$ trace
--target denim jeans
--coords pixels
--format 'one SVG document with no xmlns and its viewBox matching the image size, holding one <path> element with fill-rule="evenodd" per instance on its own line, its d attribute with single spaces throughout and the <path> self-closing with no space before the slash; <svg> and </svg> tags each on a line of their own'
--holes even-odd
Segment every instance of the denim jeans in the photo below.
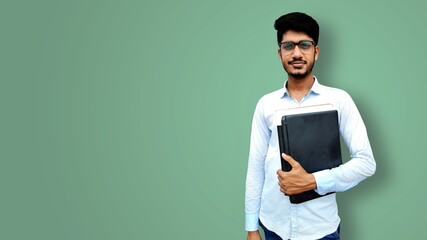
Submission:
<svg viewBox="0 0 427 240">
<path fill-rule="evenodd" d="M 275 233 L 269 230 L 260 222 L 259 222 L 265 234 L 265 239 L 268 240 L 284 240 L 280 237 Z M 318 240 L 340 240 L 340 227 L 339 225 L 337 229 L 335 232 L 328 235 Z"/>
</svg>

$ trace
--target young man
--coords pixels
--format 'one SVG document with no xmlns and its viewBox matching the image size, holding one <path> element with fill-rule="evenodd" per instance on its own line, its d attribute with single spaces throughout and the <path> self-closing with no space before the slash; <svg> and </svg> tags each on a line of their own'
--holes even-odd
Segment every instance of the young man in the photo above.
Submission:
<svg viewBox="0 0 427 240">
<path fill-rule="evenodd" d="M 279 45 L 278 54 L 288 78 L 283 88 L 263 96 L 257 104 L 253 118 L 246 184 L 245 204 L 246 222 L 245 227 L 248 232 L 248 240 L 262 239 L 258 230 L 260 225 L 265 232 L 266 240 L 287 239 L 297 240 L 332 239 L 340 239 L 339 234 L 340 219 L 338 213 L 335 193 L 326 195 L 327 193 L 344 191 L 353 187 L 366 178 L 375 173 L 376 165 L 363 121 L 352 99 L 345 91 L 321 85 L 312 72 L 315 62 L 318 58 L 320 49 L 318 45 L 319 27 L 316 21 L 311 17 L 303 13 L 294 12 L 284 15 L 277 19 L 274 26 L 277 31 L 277 40 Z M 325 103 L 330 104 L 338 111 L 340 133 L 349 149 L 351 159 L 338 167 L 313 173 L 307 173 L 292 156 L 280 155 L 275 117 L 275 110 L 317 105 Z M 319 194 L 324 196 L 298 204 L 291 204 L 288 196 L 313 189 Z M 291 172 L 282 172 L 281 167 L 281 161 L 287 161 L 292 167 Z"/>
</svg>

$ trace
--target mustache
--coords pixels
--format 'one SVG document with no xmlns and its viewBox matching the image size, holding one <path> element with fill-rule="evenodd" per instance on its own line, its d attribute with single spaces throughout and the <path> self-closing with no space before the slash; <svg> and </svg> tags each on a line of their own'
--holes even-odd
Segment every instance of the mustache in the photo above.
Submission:
<svg viewBox="0 0 427 240">
<path fill-rule="evenodd" d="M 293 60 L 288 62 L 288 64 L 292 64 L 296 62 L 300 62 L 304 64 L 308 63 L 304 60 L 302 59 L 293 59 Z"/>
</svg>

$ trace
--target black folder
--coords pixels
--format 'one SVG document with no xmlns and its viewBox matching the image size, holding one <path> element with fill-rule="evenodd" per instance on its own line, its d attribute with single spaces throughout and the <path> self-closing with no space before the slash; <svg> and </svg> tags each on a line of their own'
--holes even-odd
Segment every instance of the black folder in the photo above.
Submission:
<svg viewBox="0 0 427 240">
<path fill-rule="evenodd" d="M 303 168 L 309 173 L 313 173 L 322 170 L 334 168 L 342 164 L 338 118 L 337 110 L 329 110 L 327 111 L 305 113 L 283 116 L 281 120 L 282 126 L 278 126 L 279 147 L 281 152 L 291 156 L 300 163 Z M 291 203 L 300 203 L 314 199 L 322 196 L 313 190 L 289 196 Z M 292 166 L 280 157 L 283 171 L 290 171 Z"/>
</svg>

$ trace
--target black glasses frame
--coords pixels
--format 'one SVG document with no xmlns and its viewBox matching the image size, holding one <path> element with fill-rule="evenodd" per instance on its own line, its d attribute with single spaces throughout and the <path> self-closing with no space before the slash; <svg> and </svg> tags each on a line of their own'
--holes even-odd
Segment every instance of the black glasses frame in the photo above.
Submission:
<svg viewBox="0 0 427 240">
<path fill-rule="evenodd" d="M 297 45 L 300 50 L 307 50 L 311 48 L 311 46 L 316 46 L 316 42 L 309 40 L 304 40 L 297 42 L 287 41 L 281 42 L 279 45 L 280 49 L 288 51 L 293 51 Z M 310 45 L 307 49 L 303 44 L 308 43 L 309 41 Z M 283 44 L 289 44 L 288 46 L 289 48 L 282 47 Z"/>
</svg>

